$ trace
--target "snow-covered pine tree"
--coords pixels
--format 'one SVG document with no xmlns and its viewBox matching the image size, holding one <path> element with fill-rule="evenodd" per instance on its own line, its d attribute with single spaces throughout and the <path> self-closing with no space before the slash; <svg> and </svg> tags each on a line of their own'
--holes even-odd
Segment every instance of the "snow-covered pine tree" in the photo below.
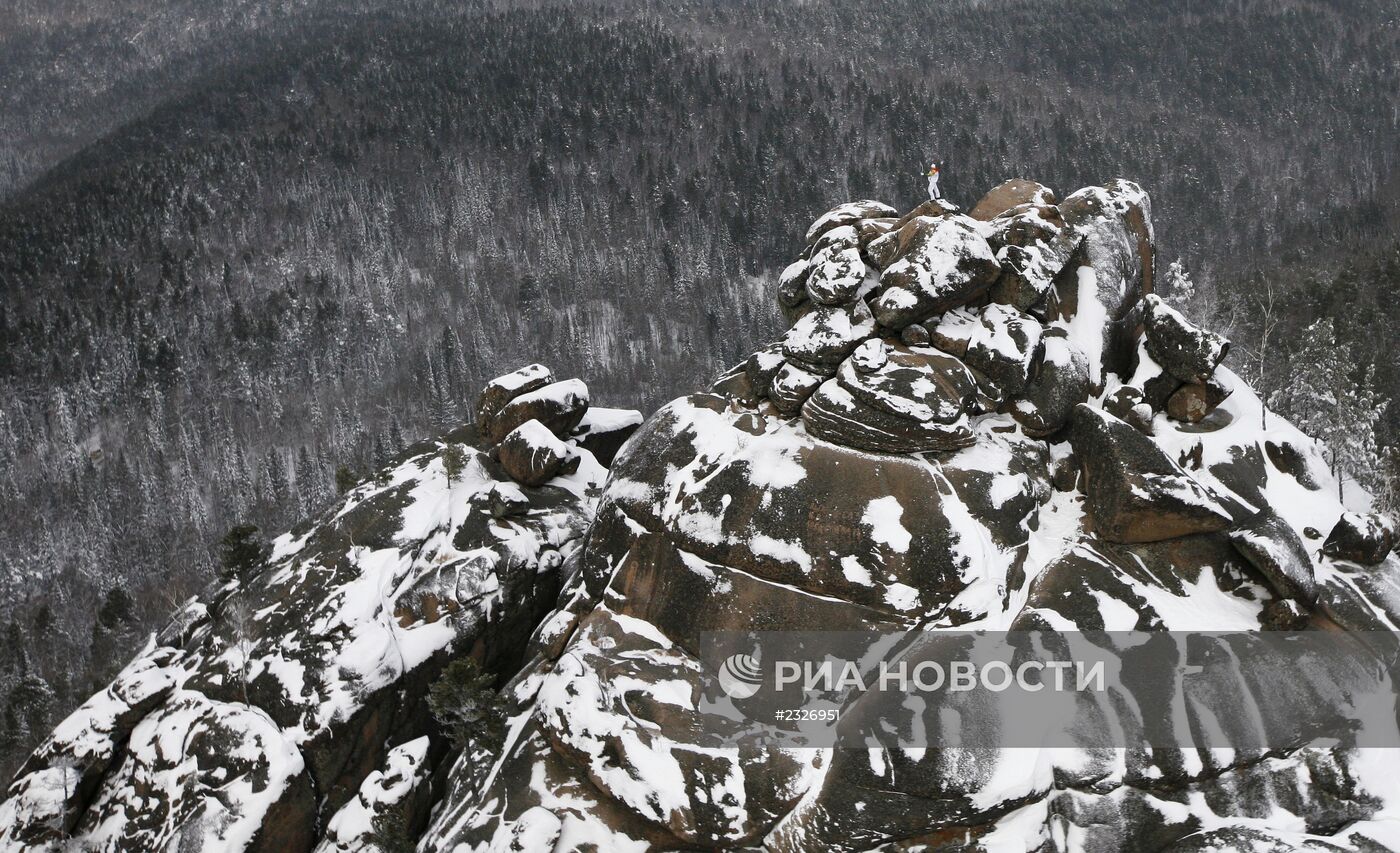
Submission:
<svg viewBox="0 0 1400 853">
<path fill-rule="evenodd" d="M 1338 473 L 1340 497 L 1342 474 L 1348 474 L 1373 493 L 1384 489 L 1386 480 L 1385 461 L 1376 439 L 1377 426 L 1388 402 L 1381 399 L 1375 389 L 1375 365 L 1367 368 L 1360 381 L 1342 385 L 1339 394 L 1339 433 L 1333 445 L 1334 468 Z"/>
<path fill-rule="evenodd" d="M 0 727 L 15 729 L 12 733 L 7 732 L 5 737 L 17 736 L 21 738 L 27 733 L 44 731 L 49 725 L 49 716 L 55 697 L 53 689 L 31 663 L 28 649 L 23 649 L 20 656 L 18 676 L 7 698 Z"/>
<path fill-rule="evenodd" d="M 1381 464 L 1374 472 L 1373 478 L 1374 482 L 1368 484 L 1373 496 L 1375 508 L 1392 516 L 1400 516 L 1400 447 L 1380 447 L 1378 454 Z"/>
<path fill-rule="evenodd" d="M 1350 346 L 1337 341 L 1332 318 L 1322 318 L 1306 328 L 1292 360 L 1291 380 L 1273 396 L 1273 407 L 1287 416 L 1299 428 L 1323 444 L 1341 495 L 1347 475 L 1369 485 L 1375 473 L 1383 468 L 1375 437 L 1375 429 L 1384 406 L 1373 388 L 1374 367 L 1367 369 L 1360 382 L 1353 380 L 1354 362 Z"/>
<path fill-rule="evenodd" d="M 442 461 L 449 486 L 460 476 L 465 467 L 466 455 L 460 444 L 450 443 L 444 450 L 442 454 Z"/>
<path fill-rule="evenodd" d="M 442 366 L 435 363 L 431 354 L 425 354 L 424 360 L 425 364 L 424 380 L 427 387 L 428 414 L 431 421 L 437 429 L 447 429 L 457 422 L 457 412 L 456 401 L 451 392 L 445 370 Z"/>
<path fill-rule="evenodd" d="M 324 481 L 306 446 L 302 445 L 298 452 L 294 470 L 295 480 L 295 488 L 302 514 L 309 514 L 318 507 L 325 496 Z"/>
<path fill-rule="evenodd" d="M 119 585 L 108 590 L 93 625 L 89 651 L 89 674 L 91 678 L 90 689 L 98 689 L 119 670 L 128 651 L 138 622 L 135 602 L 130 594 Z"/>
<path fill-rule="evenodd" d="M 1195 298 L 1195 285 L 1185 268 L 1183 261 L 1179 258 L 1170 263 L 1162 276 L 1161 282 L 1165 300 L 1173 307 L 1179 310 L 1185 309 Z"/>
</svg>

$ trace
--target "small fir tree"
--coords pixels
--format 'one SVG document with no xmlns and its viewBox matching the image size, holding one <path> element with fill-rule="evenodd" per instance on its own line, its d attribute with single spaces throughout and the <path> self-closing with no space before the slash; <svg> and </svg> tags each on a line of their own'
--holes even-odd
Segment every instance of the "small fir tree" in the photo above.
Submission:
<svg viewBox="0 0 1400 853">
<path fill-rule="evenodd" d="M 1172 262 L 1162 276 L 1162 288 L 1166 301 L 1179 310 L 1185 309 L 1194 299 L 1196 294 L 1195 285 L 1185 268 L 1184 263 L 1178 258 Z"/>
<path fill-rule="evenodd" d="M 415 853 L 417 841 L 410 827 L 406 808 L 402 802 L 387 808 L 372 818 L 369 840 L 382 853 Z"/>
<path fill-rule="evenodd" d="M 258 527 L 251 525 L 237 525 L 230 529 L 219 542 L 219 558 L 222 571 L 225 577 L 242 579 L 247 577 L 259 568 L 266 559 L 270 549 L 258 536 Z"/>
<path fill-rule="evenodd" d="M 359 475 L 347 465 L 342 465 L 338 466 L 335 472 L 335 483 L 338 494 L 345 494 L 356 486 L 360 479 Z"/>
<path fill-rule="evenodd" d="M 465 467 L 466 457 L 461 445 L 453 443 L 448 445 L 442 454 L 442 461 L 449 485 L 453 483 L 461 474 Z"/>
<path fill-rule="evenodd" d="M 428 699 L 429 708 L 454 744 L 465 752 L 480 748 L 494 751 L 503 740 L 506 711 L 504 700 L 493 688 L 495 677 L 481 670 L 476 661 L 470 658 L 462 658 L 452 662 L 430 689 Z"/>
<path fill-rule="evenodd" d="M 39 733 L 48 730 L 50 713 L 56 697 L 48 682 L 32 667 L 27 650 L 20 657 L 19 676 L 12 688 L 7 701 L 5 717 L 6 722 L 15 725 L 21 743 L 24 733 Z"/>
<path fill-rule="evenodd" d="M 89 649 L 89 673 L 92 689 L 98 689 L 113 677 L 133 651 L 135 636 L 138 626 L 134 600 L 122 587 L 114 587 L 107 592 L 99 609 L 93 625 Z"/>
</svg>

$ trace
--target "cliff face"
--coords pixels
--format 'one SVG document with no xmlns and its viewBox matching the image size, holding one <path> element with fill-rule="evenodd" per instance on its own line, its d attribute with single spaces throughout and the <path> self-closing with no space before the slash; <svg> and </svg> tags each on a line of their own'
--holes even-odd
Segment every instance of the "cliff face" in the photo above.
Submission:
<svg viewBox="0 0 1400 853">
<path fill-rule="evenodd" d="M 1120 180 L 1058 198 L 1035 182 L 1008 181 L 965 213 L 933 201 L 903 215 L 877 201 L 850 202 L 817 219 L 777 288 L 790 329 L 702 392 L 670 402 L 646 421 L 588 407 L 586 388 L 533 365 L 490 383 L 473 429 L 451 438 L 476 445 L 451 483 L 441 445 L 414 454 L 312 525 L 279 539 L 265 569 L 224 583 L 188 607 L 114 683 L 62 725 L 21 771 L 0 811 L 0 841 L 16 849 L 77 839 L 102 849 L 372 850 L 374 818 L 396 808 L 424 850 L 681 848 L 1038 850 L 1379 849 L 1400 845 L 1400 790 L 1377 750 L 1311 749 L 1262 754 L 1169 750 L 846 750 L 716 749 L 704 735 L 726 725 L 700 708 L 702 632 L 717 630 L 1033 629 L 1080 630 L 1397 630 L 1400 568 L 1390 520 L 1345 508 L 1313 442 L 1276 417 L 1222 364 L 1230 346 L 1153 296 L 1151 203 L 1138 186 Z M 425 690 L 449 658 L 466 654 L 504 678 L 512 715 L 498 753 L 456 755 L 424 707 Z"/>
</svg>

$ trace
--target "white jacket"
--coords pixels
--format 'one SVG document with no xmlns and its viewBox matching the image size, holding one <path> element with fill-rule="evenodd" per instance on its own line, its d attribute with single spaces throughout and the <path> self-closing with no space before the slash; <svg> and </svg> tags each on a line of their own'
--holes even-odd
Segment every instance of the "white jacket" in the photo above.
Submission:
<svg viewBox="0 0 1400 853">
<path fill-rule="evenodd" d="M 941 198 L 938 186 L 940 175 L 936 173 L 928 176 L 928 190 L 930 199 L 937 200 Z"/>
</svg>

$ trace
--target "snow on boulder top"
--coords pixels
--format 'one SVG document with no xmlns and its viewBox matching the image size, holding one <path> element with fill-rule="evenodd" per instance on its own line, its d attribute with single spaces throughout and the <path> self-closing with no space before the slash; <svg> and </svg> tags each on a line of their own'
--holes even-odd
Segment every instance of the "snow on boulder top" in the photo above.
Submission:
<svg viewBox="0 0 1400 853">
<path fill-rule="evenodd" d="M 541 485 L 562 472 L 577 457 L 572 457 L 567 446 L 539 421 L 532 419 L 517 427 L 503 439 L 497 453 L 502 467 L 513 479 L 522 484 L 532 486 Z"/>
<path fill-rule="evenodd" d="M 811 243 L 828 231 L 841 226 L 852 225 L 861 220 L 882 217 L 890 217 L 898 215 L 896 209 L 877 201 L 865 200 L 843 204 L 819 217 L 806 232 L 805 241 Z"/>
<path fill-rule="evenodd" d="M 514 398 L 554 382 L 553 374 L 544 364 L 532 364 L 495 378 L 487 384 L 480 395 L 477 407 L 477 423 L 479 431 L 485 434 L 491 432 L 491 422 L 505 405 Z"/>
<path fill-rule="evenodd" d="M 1149 353 L 1155 361 L 1183 383 L 1204 383 L 1209 381 L 1217 367 L 1227 355 L 1230 344 L 1224 337 L 1197 327 L 1154 294 L 1148 294 L 1144 300 L 1145 342 Z"/>
<path fill-rule="evenodd" d="M 968 213 L 971 218 L 983 221 L 989 221 L 1020 205 L 1054 205 L 1056 200 L 1054 192 L 1049 188 L 1034 181 L 1016 178 L 1006 181 L 986 193 L 983 197 Z"/>
<path fill-rule="evenodd" d="M 513 434 L 519 437 L 528 447 L 546 449 L 562 455 L 566 453 L 565 444 L 561 441 L 546 427 L 540 421 L 532 419 L 513 430 Z"/>
<path fill-rule="evenodd" d="M 880 275 L 881 289 L 872 306 L 875 316 L 883 324 L 895 330 L 967 303 L 983 294 L 997 279 L 1000 267 L 979 223 L 959 214 L 916 221 L 926 223 L 914 233 L 895 260 L 886 267 Z"/>
<path fill-rule="evenodd" d="M 537 380 L 521 385 L 519 391 L 513 392 L 480 430 L 481 437 L 488 442 L 499 442 L 510 432 L 529 420 L 537 420 L 558 435 L 566 435 L 580 423 L 589 406 L 590 399 L 587 385 L 581 380 L 575 378 L 546 384 Z"/>
<path fill-rule="evenodd" d="M 383 768 L 371 772 L 361 784 L 357 793 L 330 819 L 325 836 L 316 849 L 316 853 L 371 853 L 380 849 L 384 834 L 381 824 L 398 809 L 403 809 L 410 798 L 423 793 L 430 769 L 429 758 L 430 738 L 423 736 L 393 748 L 386 755 Z"/>
</svg>

